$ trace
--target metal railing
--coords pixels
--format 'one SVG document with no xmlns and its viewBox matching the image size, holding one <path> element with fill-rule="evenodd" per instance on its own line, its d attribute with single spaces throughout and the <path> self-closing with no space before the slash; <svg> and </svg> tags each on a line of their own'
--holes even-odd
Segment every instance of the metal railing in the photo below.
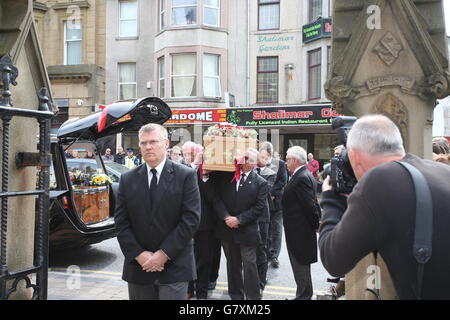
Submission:
<svg viewBox="0 0 450 320">
<path fill-rule="evenodd" d="M 0 116 L 2 123 L 2 153 L 0 207 L 1 218 L 0 241 L 0 300 L 7 300 L 17 289 L 18 283 L 25 280 L 26 288 L 33 288 L 32 300 L 47 300 L 48 266 L 48 239 L 49 229 L 48 225 L 49 193 L 49 167 L 51 162 L 50 145 L 50 121 L 53 116 L 49 104 L 48 91 L 45 87 L 38 92 L 39 102 L 38 110 L 23 109 L 13 108 L 11 101 L 10 85 L 17 85 L 16 81 L 18 71 L 8 54 L 0 58 L 0 78 L 2 85 L 0 103 Z M 35 239 L 33 265 L 18 271 L 11 272 L 8 270 L 7 257 L 8 247 L 7 243 L 8 221 L 8 201 L 10 197 L 30 196 L 31 195 L 37 196 L 37 200 L 35 220 Z M 16 167 L 20 168 L 32 166 L 40 168 L 37 186 L 38 190 L 9 192 L 10 136 L 10 124 L 13 117 L 35 118 L 39 124 L 39 153 L 19 152 L 15 158 Z M 35 284 L 30 278 L 34 273 L 36 275 Z"/>
</svg>

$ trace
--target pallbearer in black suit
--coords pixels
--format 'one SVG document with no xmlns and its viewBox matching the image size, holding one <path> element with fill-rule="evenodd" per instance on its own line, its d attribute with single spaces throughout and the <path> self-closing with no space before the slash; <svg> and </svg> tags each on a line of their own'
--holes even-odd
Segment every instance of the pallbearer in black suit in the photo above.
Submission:
<svg viewBox="0 0 450 320">
<path fill-rule="evenodd" d="M 273 209 L 273 200 L 268 192 L 267 199 L 267 203 L 266 208 L 263 215 L 258 220 L 261 238 L 261 243 L 257 251 L 257 263 L 260 281 L 260 285 L 262 292 L 266 286 L 267 280 L 267 274 L 269 258 L 268 243 L 269 230 L 270 216 L 271 209 Z M 275 182 L 277 174 L 267 166 L 266 158 L 261 157 L 257 150 L 251 150 L 258 155 L 258 160 L 257 165 L 254 171 L 268 182 L 268 190 L 271 190 Z"/>
<path fill-rule="evenodd" d="M 261 299 L 260 284 L 256 259 L 256 251 L 261 242 L 258 220 L 266 209 L 268 189 L 267 182 L 254 171 L 257 160 L 256 154 L 248 151 L 236 181 L 231 182 L 234 174 L 224 174 L 217 182 L 217 193 L 221 200 L 215 202 L 215 208 L 219 216 L 219 221 L 217 227 L 217 235 L 221 240 L 227 260 L 228 292 L 232 300 L 256 300 Z"/>
<path fill-rule="evenodd" d="M 281 250 L 283 226 L 283 218 L 281 201 L 284 188 L 287 182 L 288 175 L 287 171 L 286 164 L 283 160 L 276 159 L 272 156 L 274 153 L 274 147 L 270 142 L 266 141 L 260 145 L 260 158 L 265 162 L 267 167 L 276 173 L 275 183 L 270 188 L 270 218 L 268 242 L 269 259 L 272 267 L 277 268 L 279 267 L 279 263 L 278 258 Z"/>
<path fill-rule="evenodd" d="M 307 300 L 312 298 L 313 292 L 310 267 L 311 264 L 317 262 L 317 242 L 316 231 L 319 226 L 319 216 L 317 212 L 316 189 L 316 183 L 310 172 L 306 167 L 307 159 L 307 155 L 305 150 L 298 146 L 290 148 L 287 152 L 286 162 L 290 176 L 290 179 L 284 190 L 282 201 L 283 209 L 283 219 L 287 248 L 297 287 L 296 299 L 301 300 Z"/>
<path fill-rule="evenodd" d="M 128 282 L 130 300 L 178 300 L 185 299 L 187 295 L 188 281 L 196 279 L 196 273 L 193 246 L 193 237 L 199 226 L 200 220 L 200 196 L 195 171 L 166 159 L 166 150 L 169 144 L 167 130 L 161 126 L 154 124 L 147 124 L 139 130 L 139 143 L 142 156 L 146 163 L 122 175 L 120 181 L 115 213 L 115 221 L 118 232 L 117 238 L 125 258 L 123 272 L 123 280 Z"/>
</svg>

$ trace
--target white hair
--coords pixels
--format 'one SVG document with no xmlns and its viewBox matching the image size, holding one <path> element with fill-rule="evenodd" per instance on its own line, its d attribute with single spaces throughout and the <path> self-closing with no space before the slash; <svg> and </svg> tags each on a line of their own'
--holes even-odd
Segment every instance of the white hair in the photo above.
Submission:
<svg viewBox="0 0 450 320">
<path fill-rule="evenodd" d="M 168 138 L 168 134 L 167 129 L 160 125 L 158 124 L 150 123 L 141 127 L 138 133 L 139 137 L 142 133 L 147 132 L 151 132 L 157 130 L 159 130 L 160 134 L 162 139 L 167 140 Z"/>
<path fill-rule="evenodd" d="M 371 156 L 384 155 L 403 155 L 405 151 L 403 146 L 403 142 L 401 134 L 397 126 L 387 117 L 383 115 L 367 115 L 356 121 L 349 133 L 347 141 L 347 149 L 356 149 L 362 151 Z"/>
<path fill-rule="evenodd" d="M 260 151 L 265 151 L 269 154 L 272 155 L 274 151 L 274 147 L 273 147 L 272 143 L 268 142 L 270 141 L 267 141 L 263 142 L 260 146 L 259 152 Z"/>
<path fill-rule="evenodd" d="M 303 148 L 299 146 L 295 146 L 293 147 L 292 147 L 287 150 L 286 157 L 294 158 L 295 159 L 299 160 L 302 165 L 307 163 L 307 154 L 304 148 Z"/>
<path fill-rule="evenodd" d="M 198 145 L 192 141 L 186 141 L 183 145 L 182 147 L 183 149 L 186 148 L 194 148 Z"/>
<path fill-rule="evenodd" d="M 257 149 L 253 148 L 249 148 L 248 147 L 247 152 L 250 152 L 254 154 L 258 157 L 259 155 L 259 151 Z"/>
</svg>

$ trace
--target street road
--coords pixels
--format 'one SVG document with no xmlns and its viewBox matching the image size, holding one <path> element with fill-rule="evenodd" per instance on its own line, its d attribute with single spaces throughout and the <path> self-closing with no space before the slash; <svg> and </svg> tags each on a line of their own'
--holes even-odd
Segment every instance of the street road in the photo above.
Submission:
<svg viewBox="0 0 450 320">
<path fill-rule="evenodd" d="M 59 276 L 70 275 L 69 266 L 76 266 L 80 268 L 82 277 L 80 282 L 87 281 L 95 281 L 98 285 L 115 283 L 122 284 L 120 278 L 124 259 L 117 241 L 115 238 L 98 244 L 75 250 L 68 250 L 65 252 L 54 253 L 50 255 L 50 274 L 54 274 Z M 264 292 L 263 300 L 278 300 L 291 299 L 295 296 L 296 286 L 285 245 L 283 238 L 282 250 L 279 258 L 280 266 L 277 270 L 269 267 L 268 274 L 268 283 Z M 327 277 L 330 277 L 320 262 L 312 265 L 312 275 L 314 295 L 327 293 L 331 284 L 326 282 Z M 227 287 L 226 262 L 224 254 L 222 253 L 220 272 L 216 288 L 214 291 L 210 291 L 210 299 L 228 300 Z M 123 287 L 121 295 L 117 296 L 118 299 L 127 299 L 126 291 Z M 57 283 L 50 281 L 49 286 L 49 291 L 52 291 L 52 284 Z"/>
</svg>

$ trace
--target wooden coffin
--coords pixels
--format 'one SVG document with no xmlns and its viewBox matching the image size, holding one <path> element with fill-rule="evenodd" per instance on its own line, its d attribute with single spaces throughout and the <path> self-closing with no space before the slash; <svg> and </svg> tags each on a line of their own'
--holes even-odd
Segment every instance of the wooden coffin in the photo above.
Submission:
<svg viewBox="0 0 450 320">
<path fill-rule="evenodd" d="M 235 159 L 239 159 L 245 155 L 245 151 L 249 148 L 259 149 L 257 139 L 235 137 L 213 136 L 203 136 L 204 148 L 204 160 L 203 169 L 207 170 L 235 172 Z"/>
<path fill-rule="evenodd" d="M 80 189 L 74 190 L 74 200 L 78 214 L 82 221 L 87 224 L 95 223 L 109 218 L 109 192 L 108 187 L 91 187 L 93 186 Z"/>
</svg>

